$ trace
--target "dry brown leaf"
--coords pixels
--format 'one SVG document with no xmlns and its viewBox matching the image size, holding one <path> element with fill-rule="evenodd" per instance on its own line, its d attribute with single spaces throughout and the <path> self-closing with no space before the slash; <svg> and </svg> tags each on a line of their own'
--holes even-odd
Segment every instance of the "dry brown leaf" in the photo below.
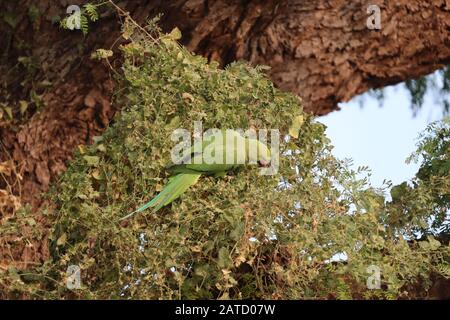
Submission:
<svg viewBox="0 0 450 320">
<path fill-rule="evenodd" d="M 5 162 L 1 162 L 0 165 L 0 174 L 3 174 L 9 177 L 11 174 L 13 166 L 12 161 L 7 161 Z"/>
<path fill-rule="evenodd" d="M 20 209 L 21 205 L 19 198 L 9 193 L 5 190 L 0 189 L 0 213 L 2 213 L 2 215 L 7 212 L 11 212 L 13 213 Z"/>
</svg>

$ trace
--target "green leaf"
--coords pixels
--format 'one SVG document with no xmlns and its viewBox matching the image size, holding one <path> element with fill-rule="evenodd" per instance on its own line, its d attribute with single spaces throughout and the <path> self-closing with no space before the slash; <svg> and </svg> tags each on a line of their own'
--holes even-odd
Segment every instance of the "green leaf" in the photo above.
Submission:
<svg viewBox="0 0 450 320">
<path fill-rule="evenodd" d="M 30 226 L 34 226 L 36 225 L 36 221 L 32 218 L 27 218 L 29 219 L 26 219 L 27 224 Z"/>
<path fill-rule="evenodd" d="M 65 245 L 67 239 L 67 235 L 68 234 L 64 233 L 57 239 L 56 245 L 57 243 L 57 246 L 61 246 Z"/>
<path fill-rule="evenodd" d="M 96 169 L 91 173 L 93 174 L 91 174 L 93 178 L 97 180 L 101 180 L 102 178 L 102 176 L 99 170 L 97 169 Z"/>
<path fill-rule="evenodd" d="M 99 17 L 95 5 L 89 3 L 85 5 L 84 6 L 84 7 L 90 19 L 90 20 L 94 22 L 98 20 Z"/>
<path fill-rule="evenodd" d="M 87 155 L 82 158 L 87 162 L 87 164 L 90 166 L 97 166 L 99 163 L 100 158 L 97 156 L 87 156 Z"/>
<path fill-rule="evenodd" d="M 169 128 L 176 128 L 180 125 L 181 121 L 179 116 L 174 116 L 176 117 L 172 118 L 170 122 L 167 126 Z"/>
<path fill-rule="evenodd" d="M 230 257 L 230 254 L 227 248 L 225 247 L 223 247 L 219 249 L 217 265 L 222 269 L 225 269 L 231 266 L 232 265 L 232 261 Z"/>
<path fill-rule="evenodd" d="M 304 121 L 304 117 L 302 115 L 298 115 L 300 116 L 295 117 L 289 129 L 289 135 L 292 137 L 297 139 L 299 136 L 299 132 L 302 125 Z"/>
<path fill-rule="evenodd" d="M 4 109 L 11 121 L 13 118 L 13 112 L 11 107 L 5 107 Z"/>
<path fill-rule="evenodd" d="M 23 115 L 26 111 L 28 109 L 28 105 L 27 101 L 21 100 L 20 102 L 19 100 L 20 110 L 21 115 Z"/>
<path fill-rule="evenodd" d="M 7 13 L 6 11 L 3 16 L 3 20 L 8 24 L 14 29 L 19 21 L 18 16 L 12 13 Z"/>
<path fill-rule="evenodd" d="M 97 146 L 97 150 L 101 152 L 106 152 L 107 150 L 104 144 L 100 144 Z"/>
<path fill-rule="evenodd" d="M 441 243 L 433 237 L 432 236 L 428 236 L 428 240 L 430 249 L 433 251 L 439 249 L 439 248 L 441 245 Z"/>
<path fill-rule="evenodd" d="M 180 30 L 176 27 L 169 33 L 171 34 L 167 35 L 173 40 L 177 40 L 181 39 L 182 35 Z"/>
</svg>

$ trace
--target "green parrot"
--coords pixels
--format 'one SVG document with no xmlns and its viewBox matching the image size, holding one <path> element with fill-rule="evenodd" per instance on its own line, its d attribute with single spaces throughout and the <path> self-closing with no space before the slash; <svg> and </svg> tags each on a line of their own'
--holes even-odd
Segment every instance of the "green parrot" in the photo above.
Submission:
<svg viewBox="0 0 450 320">
<path fill-rule="evenodd" d="M 175 164 L 171 163 L 167 168 L 172 174 L 168 183 L 159 194 L 150 201 L 133 212 L 121 219 L 122 220 L 126 219 L 149 208 L 153 208 L 153 213 L 169 204 L 180 196 L 191 186 L 196 184 L 202 175 L 214 175 L 218 177 L 223 176 L 228 172 L 243 166 L 247 163 L 256 164 L 261 167 L 269 167 L 271 164 L 271 153 L 269 148 L 262 142 L 256 139 L 243 137 L 239 132 L 232 130 L 221 130 L 197 143 L 182 154 L 180 164 Z"/>
</svg>

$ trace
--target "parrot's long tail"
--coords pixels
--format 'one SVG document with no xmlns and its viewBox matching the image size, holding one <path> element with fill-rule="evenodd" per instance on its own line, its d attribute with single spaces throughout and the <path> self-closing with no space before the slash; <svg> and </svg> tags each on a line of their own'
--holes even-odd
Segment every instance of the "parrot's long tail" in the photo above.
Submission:
<svg viewBox="0 0 450 320">
<path fill-rule="evenodd" d="M 122 220 L 126 219 L 137 213 L 139 213 L 151 207 L 153 207 L 154 212 L 169 204 L 176 199 L 182 194 L 191 186 L 197 182 L 201 175 L 196 173 L 181 173 L 169 179 L 169 182 L 165 188 L 154 198 L 150 201 L 133 212 L 120 219 Z"/>
</svg>

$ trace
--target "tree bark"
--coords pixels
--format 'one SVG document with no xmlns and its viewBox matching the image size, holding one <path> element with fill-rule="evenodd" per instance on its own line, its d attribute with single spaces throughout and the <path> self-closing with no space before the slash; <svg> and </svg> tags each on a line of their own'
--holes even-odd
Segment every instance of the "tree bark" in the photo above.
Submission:
<svg viewBox="0 0 450 320">
<path fill-rule="evenodd" d="M 178 25 L 184 35 L 182 41 L 189 49 L 219 62 L 224 66 L 232 61 L 244 59 L 255 65 L 262 64 L 272 66 L 269 75 L 278 87 L 302 96 L 305 110 L 321 116 L 339 108 L 338 104 L 370 89 L 381 87 L 428 74 L 449 63 L 450 57 L 450 0 L 353 0 L 288 0 L 181 0 L 167 1 L 159 0 L 116 2 L 141 23 L 160 12 L 164 13 L 160 24 L 167 31 Z M 80 0 L 36 0 L 0 1 L 0 77 L 2 102 L 17 106 L 19 100 L 29 100 L 30 94 L 40 97 L 29 111 L 29 120 L 19 126 L 0 122 L 0 141 L 8 152 L 0 151 L 0 162 L 12 158 L 20 173 L 20 182 L 12 191 L 26 203 L 32 203 L 36 208 L 43 202 L 40 193 L 47 190 L 50 182 L 62 172 L 77 146 L 88 143 L 106 128 L 119 106 L 110 105 L 114 81 L 107 66 L 91 60 L 90 55 L 95 49 L 116 47 L 120 42 L 120 20 L 112 9 L 104 12 L 98 22 L 90 24 L 89 34 L 84 38 L 80 32 L 61 30 L 52 20 L 57 16 L 64 17 L 68 5 L 87 3 Z M 366 23 L 368 15 L 366 11 L 369 4 L 379 4 L 382 15 L 382 27 L 380 31 L 368 30 Z M 26 68 L 18 64 L 19 57 L 30 57 L 36 61 L 37 70 L 25 72 Z M 36 243 L 37 253 L 26 259 L 40 261 L 46 257 L 46 247 Z M 120 58 L 112 62 L 120 68 Z M 0 189 L 5 188 L 5 182 L 0 180 Z M 18 250 L 17 255 L 23 257 L 23 252 Z"/>
<path fill-rule="evenodd" d="M 382 87 L 425 75 L 448 64 L 450 60 L 450 0 L 402 0 L 396 1 L 366 0 L 348 1 L 342 0 L 236 1 L 177 1 L 165 11 L 169 12 L 165 25 L 179 26 L 184 34 L 183 42 L 191 50 L 218 61 L 223 65 L 239 59 L 250 61 L 253 65 L 262 64 L 271 66 L 270 76 L 279 88 L 296 93 L 303 98 L 305 109 L 315 114 L 322 115 L 337 109 L 338 104 L 370 89 Z M 369 5 L 378 5 L 381 10 L 381 30 L 370 30 L 367 26 Z"/>
</svg>

